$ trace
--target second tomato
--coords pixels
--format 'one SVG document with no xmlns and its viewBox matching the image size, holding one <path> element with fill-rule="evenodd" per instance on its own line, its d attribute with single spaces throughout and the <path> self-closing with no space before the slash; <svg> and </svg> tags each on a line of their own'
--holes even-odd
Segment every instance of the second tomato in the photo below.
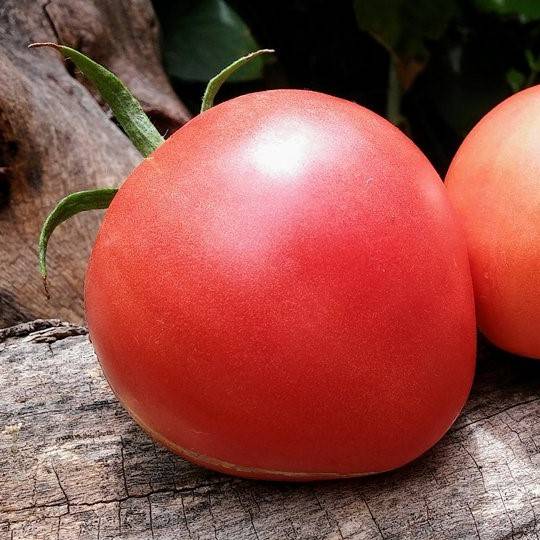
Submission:
<svg viewBox="0 0 540 540">
<path fill-rule="evenodd" d="M 484 334 L 499 347 L 517 354 L 540 359 L 540 156 L 539 152 L 540 134 L 540 85 L 519 93 L 506 100 L 485 116 L 466 138 L 451 165 L 446 180 L 449 194 L 464 226 L 467 238 L 476 298 L 479 325 Z"/>
</svg>

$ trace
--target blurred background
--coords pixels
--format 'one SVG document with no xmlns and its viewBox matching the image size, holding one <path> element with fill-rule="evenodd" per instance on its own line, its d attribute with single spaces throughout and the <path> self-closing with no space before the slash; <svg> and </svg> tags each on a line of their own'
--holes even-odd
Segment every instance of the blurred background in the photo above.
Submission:
<svg viewBox="0 0 540 540">
<path fill-rule="evenodd" d="M 197 112 L 206 81 L 231 61 L 257 48 L 275 48 L 276 54 L 265 61 L 259 60 L 240 71 L 218 96 L 218 101 L 255 90 L 285 87 L 312 89 L 352 100 L 385 116 L 398 125 L 420 146 L 443 177 L 456 149 L 471 127 L 492 107 L 513 92 L 537 83 L 540 71 L 540 0 L 301 0 L 278 1 L 228 0 L 154 0 L 154 6 L 161 25 L 165 68 L 178 95 L 193 114 Z"/>
</svg>

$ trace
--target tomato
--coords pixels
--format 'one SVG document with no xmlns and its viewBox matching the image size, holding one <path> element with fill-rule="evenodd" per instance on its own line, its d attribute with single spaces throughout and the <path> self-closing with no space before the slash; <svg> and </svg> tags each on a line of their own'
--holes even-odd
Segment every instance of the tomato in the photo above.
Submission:
<svg viewBox="0 0 540 540">
<path fill-rule="evenodd" d="M 474 300 L 465 243 L 439 177 L 423 154 L 400 131 L 378 115 L 348 101 L 309 91 L 279 90 L 246 95 L 219 105 L 192 119 L 135 169 L 120 189 L 107 212 L 92 253 L 85 285 L 86 314 L 92 341 L 112 388 L 136 421 L 156 439 L 188 460 L 213 469 L 245 477 L 304 480 L 354 476 L 386 471 L 409 462 L 430 448 L 452 424 L 468 396 L 475 364 Z"/>
<path fill-rule="evenodd" d="M 450 166 L 446 180 L 451 199 L 464 224 L 470 257 L 480 330 L 494 343 L 505 350 L 540 360 L 540 85 L 511 96 L 485 116 L 466 138 Z"/>
</svg>

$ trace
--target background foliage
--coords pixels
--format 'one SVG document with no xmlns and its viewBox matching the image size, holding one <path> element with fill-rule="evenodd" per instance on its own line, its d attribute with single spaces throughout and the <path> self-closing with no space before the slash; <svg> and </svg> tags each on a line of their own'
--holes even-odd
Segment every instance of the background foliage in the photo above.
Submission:
<svg viewBox="0 0 540 540">
<path fill-rule="evenodd" d="M 154 4 L 162 26 L 165 64 L 177 92 L 194 113 L 198 110 L 205 81 L 235 58 L 259 47 L 276 48 L 276 55 L 264 64 L 262 60 L 238 72 L 234 83 L 227 86 L 220 99 L 255 90 L 280 87 L 309 88 L 353 100 L 387 117 L 406 131 L 425 152 L 442 175 L 460 142 L 473 125 L 494 105 L 514 92 L 536 83 L 540 73 L 540 0 L 283 0 L 270 2 L 259 0 L 155 0 Z"/>
</svg>

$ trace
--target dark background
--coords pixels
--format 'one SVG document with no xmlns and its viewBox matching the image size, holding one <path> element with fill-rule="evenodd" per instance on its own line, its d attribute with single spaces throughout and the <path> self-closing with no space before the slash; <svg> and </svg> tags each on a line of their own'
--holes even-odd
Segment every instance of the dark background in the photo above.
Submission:
<svg viewBox="0 0 540 540">
<path fill-rule="evenodd" d="M 236 58 L 257 48 L 274 48 L 276 55 L 240 71 L 235 81 L 225 86 L 218 96 L 218 101 L 251 91 L 279 87 L 305 88 L 324 92 L 357 102 L 387 117 L 402 128 L 424 151 L 443 177 L 456 149 L 471 127 L 492 107 L 513 92 L 536 83 L 540 65 L 540 0 L 326 0 L 254 1 L 240 0 L 153 0 L 161 24 L 165 64 L 177 93 L 193 113 L 197 112 L 206 80 Z"/>
</svg>

